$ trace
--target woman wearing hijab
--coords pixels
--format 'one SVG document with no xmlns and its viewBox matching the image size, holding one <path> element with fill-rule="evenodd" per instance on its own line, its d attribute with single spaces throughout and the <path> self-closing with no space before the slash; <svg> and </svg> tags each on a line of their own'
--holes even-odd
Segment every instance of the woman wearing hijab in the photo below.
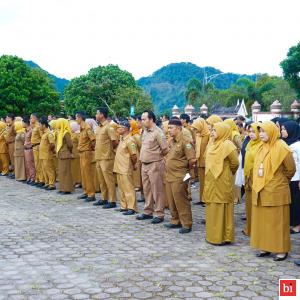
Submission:
<svg viewBox="0 0 300 300">
<path fill-rule="evenodd" d="M 80 125 L 78 125 L 76 121 L 72 121 L 70 122 L 71 132 L 71 137 L 73 145 L 72 151 L 71 170 L 74 187 L 77 188 L 81 187 L 82 181 L 80 167 L 80 159 L 78 150 L 78 146 L 80 131 Z"/>
<path fill-rule="evenodd" d="M 245 200 L 246 219 L 246 223 L 243 232 L 245 235 L 250 236 L 251 232 L 251 220 L 252 198 L 252 194 L 253 172 L 254 160 L 260 147 L 263 145 L 259 137 L 259 133 L 258 129 L 259 123 L 254 123 L 249 126 L 249 136 L 250 140 L 246 148 L 244 168 L 245 184 L 245 194 L 246 202 Z"/>
<path fill-rule="evenodd" d="M 203 118 L 200 118 L 195 120 L 191 126 L 193 127 L 196 133 L 196 142 L 195 144 L 196 156 L 198 171 L 199 182 L 200 186 L 199 193 L 199 203 L 203 203 L 203 193 L 204 189 L 205 173 L 205 159 L 204 155 L 208 144 L 210 134 L 209 133 L 208 125 L 207 124 Z"/>
<path fill-rule="evenodd" d="M 299 142 L 300 134 L 300 128 L 297 122 L 293 121 L 287 121 L 280 127 L 282 128 L 281 132 L 282 138 L 287 144 L 292 151 L 296 166 L 296 172 L 289 184 L 290 188 L 291 195 L 290 216 L 290 227 L 291 225 L 290 233 L 295 234 L 300 233 L 300 140 Z"/>
<path fill-rule="evenodd" d="M 59 194 L 69 194 L 74 191 L 73 181 L 72 176 L 71 168 L 72 150 L 73 146 L 71 138 L 71 131 L 68 119 L 59 118 L 57 121 L 56 126 L 59 131 L 58 132 L 56 142 L 56 150 L 58 161 L 58 165 L 59 187 Z"/>
<path fill-rule="evenodd" d="M 281 261 L 286 259 L 291 246 L 290 243 L 290 211 L 289 207 L 290 201 L 290 195 L 289 182 L 293 176 L 296 170 L 294 159 L 291 151 L 285 142 L 279 139 L 280 133 L 278 127 L 271 121 L 266 121 L 258 125 L 260 139 L 263 143 L 258 151 L 254 161 L 253 172 L 252 199 L 252 208 L 251 237 L 250 244 L 252 247 L 261 250 L 256 256 L 261 257 L 269 256 L 271 252 L 276 253 L 274 257 L 274 261 Z"/>
<path fill-rule="evenodd" d="M 210 130 L 213 124 L 218 123 L 223 121 L 219 116 L 215 115 L 212 115 L 205 120 L 208 126 L 209 131 Z"/>
<path fill-rule="evenodd" d="M 25 163 L 24 152 L 25 131 L 22 121 L 18 121 L 14 122 L 14 128 L 16 133 L 15 142 L 14 158 L 15 166 L 15 179 L 18 181 L 26 181 Z"/>
<path fill-rule="evenodd" d="M 55 140 L 55 146 L 57 143 L 57 138 L 59 131 L 59 129 L 57 127 L 57 121 L 56 119 L 49 121 L 49 125 L 50 127 Z M 53 155 L 53 160 L 55 168 L 56 181 L 60 180 L 59 179 L 58 172 L 58 160 L 57 155 L 55 152 Z"/>
<path fill-rule="evenodd" d="M 9 173 L 9 157 L 8 146 L 5 139 L 6 129 L 6 123 L 2 121 L 0 121 L 0 168 L 1 176 L 7 176 Z"/>
<path fill-rule="evenodd" d="M 234 198 L 233 184 L 232 184 L 234 175 L 238 168 L 239 163 L 237 151 L 235 146 L 230 140 L 230 128 L 226 123 L 215 123 L 211 130 L 212 143 L 207 147 L 205 160 L 206 164 L 205 169 L 205 181 L 203 197 L 206 205 L 206 241 L 215 245 L 222 245 L 234 242 L 234 206 L 233 202 Z"/>
</svg>

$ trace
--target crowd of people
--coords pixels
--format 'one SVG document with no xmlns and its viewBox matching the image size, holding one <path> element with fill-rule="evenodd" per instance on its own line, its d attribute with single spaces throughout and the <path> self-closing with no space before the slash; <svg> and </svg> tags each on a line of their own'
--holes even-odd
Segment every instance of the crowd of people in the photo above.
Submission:
<svg viewBox="0 0 300 300">
<path fill-rule="evenodd" d="M 0 167 L 1 175 L 49 191 L 58 189 L 58 194 L 71 194 L 75 188 L 82 188 L 84 193 L 77 198 L 104 209 L 114 208 L 125 215 L 134 215 L 138 213 L 137 202 L 145 202 L 143 212 L 135 216 L 137 220 L 151 220 L 152 225 L 164 222 L 165 209 L 170 209 L 171 222 L 163 225 L 169 229 L 178 229 L 182 235 L 192 231 L 191 184 L 199 180 L 199 200 L 196 204 L 205 206 L 206 241 L 211 244 L 221 246 L 235 242 L 234 206 L 245 196 L 245 223 L 243 234 L 250 237 L 250 245 L 257 250 L 257 257 L 266 257 L 272 254 L 275 261 L 281 261 L 286 259 L 291 248 L 290 234 L 300 234 L 300 128 L 297 122 L 283 118 L 276 118 L 270 121 L 252 123 L 239 116 L 234 119 L 222 119 L 216 115 L 191 120 L 188 114 L 170 118 L 166 114 L 159 121 L 151 110 L 146 110 L 139 116 L 134 116 L 124 119 L 109 119 L 107 107 L 100 107 L 93 118 L 88 118 L 85 112 L 79 112 L 72 118 L 57 118 L 52 115 L 41 117 L 34 113 L 27 117 L 17 117 L 10 113 L 0 121 Z M 141 191 L 141 198 L 137 200 L 136 191 Z M 99 192 L 101 196 L 98 200 L 95 195 Z M 117 208 L 117 189 L 119 204 Z"/>
</svg>

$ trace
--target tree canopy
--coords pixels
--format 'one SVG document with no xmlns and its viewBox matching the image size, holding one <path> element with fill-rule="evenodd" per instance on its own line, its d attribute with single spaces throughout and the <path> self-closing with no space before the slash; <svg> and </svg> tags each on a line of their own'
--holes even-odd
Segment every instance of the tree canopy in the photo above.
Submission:
<svg viewBox="0 0 300 300">
<path fill-rule="evenodd" d="M 3 116 L 10 112 L 21 116 L 30 114 L 32 112 L 36 112 L 41 114 L 58 113 L 60 110 L 59 94 L 54 87 L 53 81 L 49 77 L 46 72 L 38 69 L 32 69 L 20 58 L 16 56 L 4 55 L 0 57 L 0 115 Z"/>
<path fill-rule="evenodd" d="M 283 74 L 285 79 L 289 82 L 290 86 L 295 89 L 298 95 L 299 98 L 300 96 L 300 41 L 297 45 L 290 48 L 287 54 L 287 57 L 280 64 L 280 65 L 283 70 Z"/>
<path fill-rule="evenodd" d="M 98 107 L 105 106 L 108 108 L 110 115 L 115 116 L 128 116 L 130 112 L 130 107 L 135 106 L 135 113 L 140 113 L 146 108 L 152 109 L 153 107 L 151 99 L 137 84 L 133 76 L 129 72 L 122 70 L 116 65 L 108 65 L 90 69 L 88 74 L 72 79 L 65 90 L 64 97 L 65 109 L 68 114 L 73 114 L 77 111 L 85 111 L 92 116 L 94 115 Z"/>
</svg>

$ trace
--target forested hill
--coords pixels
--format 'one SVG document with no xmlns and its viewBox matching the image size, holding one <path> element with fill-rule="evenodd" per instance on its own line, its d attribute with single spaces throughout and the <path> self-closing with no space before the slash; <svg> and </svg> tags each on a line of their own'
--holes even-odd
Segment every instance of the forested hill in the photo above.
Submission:
<svg viewBox="0 0 300 300">
<path fill-rule="evenodd" d="M 51 74 L 44 70 L 54 82 L 56 89 L 60 94 L 60 97 L 62 100 L 64 91 L 65 86 L 69 83 L 69 80 L 62 78 L 56 77 L 56 76 Z M 41 67 L 32 61 L 26 61 L 27 65 L 31 67 L 32 68 L 37 68 L 42 69 Z"/>
<path fill-rule="evenodd" d="M 144 77 L 138 80 L 138 83 L 145 91 L 151 95 L 155 108 L 156 112 L 163 112 L 172 108 L 175 103 L 181 108 L 185 105 L 185 91 L 188 81 L 193 78 L 197 78 L 203 83 L 204 73 L 208 79 L 210 75 L 222 73 L 223 72 L 212 67 L 207 67 L 203 68 L 191 63 L 182 62 L 184 63 L 173 63 L 163 67 L 155 72 L 150 77 Z M 256 75 L 246 75 L 231 73 L 226 73 L 217 76 L 210 81 L 218 89 L 227 89 L 241 77 L 243 76 L 255 80 Z"/>
</svg>

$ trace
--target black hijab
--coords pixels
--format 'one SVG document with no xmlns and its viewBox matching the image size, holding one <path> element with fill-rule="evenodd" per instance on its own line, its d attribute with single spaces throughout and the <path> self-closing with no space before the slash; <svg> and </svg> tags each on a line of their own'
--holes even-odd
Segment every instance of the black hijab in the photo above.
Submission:
<svg viewBox="0 0 300 300">
<path fill-rule="evenodd" d="M 293 121 L 287 121 L 282 124 L 285 128 L 288 134 L 288 137 L 282 139 L 289 145 L 290 145 L 294 143 L 299 140 L 300 136 L 300 128 L 297 122 Z"/>
</svg>

